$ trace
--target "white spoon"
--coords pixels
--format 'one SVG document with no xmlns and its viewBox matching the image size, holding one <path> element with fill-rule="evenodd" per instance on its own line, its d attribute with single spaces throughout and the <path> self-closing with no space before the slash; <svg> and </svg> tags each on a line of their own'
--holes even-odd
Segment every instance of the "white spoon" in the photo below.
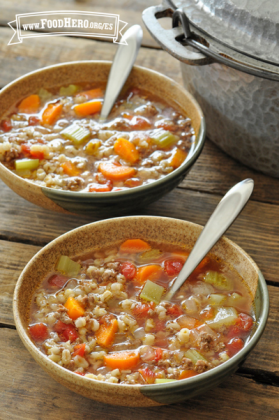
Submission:
<svg viewBox="0 0 279 420">
<path fill-rule="evenodd" d="M 251 196 L 254 186 L 254 181 L 251 179 L 247 179 L 233 186 L 221 200 L 212 214 L 197 240 L 183 267 L 174 283 L 164 297 L 164 300 L 170 300 L 210 250 L 230 226 L 242 210 Z"/>
<path fill-rule="evenodd" d="M 126 41 L 128 44 L 119 44 L 118 48 L 113 61 L 109 75 L 103 104 L 100 116 L 100 122 L 106 120 L 116 100 L 128 77 L 138 54 L 139 48 L 140 48 L 143 34 L 142 29 L 139 25 L 134 25 L 128 29 L 122 37 L 120 42 Z"/>
</svg>

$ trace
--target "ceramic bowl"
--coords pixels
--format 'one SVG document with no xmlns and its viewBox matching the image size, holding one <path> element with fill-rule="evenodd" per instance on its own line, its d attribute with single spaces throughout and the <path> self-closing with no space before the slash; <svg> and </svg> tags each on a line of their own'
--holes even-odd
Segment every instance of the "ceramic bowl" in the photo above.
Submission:
<svg viewBox="0 0 279 420">
<path fill-rule="evenodd" d="M 158 199 L 169 192 L 181 182 L 201 153 L 205 138 L 205 124 L 203 114 L 195 99 L 181 86 L 169 78 L 157 72 L 141 67 L 135 66 L 132 71 L 127 81 L 127 86 L 137 86 L 164 99 L 175 108 L 180 110 L 190 118 L 196 134 L 196 139 L 184 163 L 178 168 L 163 178 L 147 185 L 133 188 L 129 190 L 105 193 L 87 193 L 58 190 L 40 186 L 28 180 L 18 176 L 0 163 L 0 178 L 13 190 L 19 195 L 35 204 L 48 209 L 63 212 L 86 214 L 98 213 L 102 216 L 124 214 L 140 206 L 145 206 Z M 0 91 L 0 118 L 14 104 L 20 99 L 37 91 L 42 87 L 47 88 L 81 82 L 91 82 L 93 77 L 95 82 L 106 82 L 112 62 L 98 61 L 80 61 L 50 66 L 30 73 L 17 79 Z"/>
<path fill-rule="evenodd" d="M 170 383 L 151 385 L 125 385 L 102 382 L 83 377 L 67 370 L 56 364 L 49 359 L 33 344 L 27 332 L 31 299 L 35 291 L 46 274 L 53 270 L 60 255 L 76 256 L 93 249 L 99 249 L 124 240 L 128 238 L 138 237 L 148 241 L 156 241 L 191 248 L 202 230 L 201 226 L 189 222 L 168 218 L 145 216 L 132 216 L 134 217 L 115 218 L 90 224 L 71 231 L 54 240 L 36 254 L 24 269 L 16 285 L 13 304 L 14 316 L 17 330 L 24 344 L 34 358 L 55 380 L 81 395 L 106 403 L 127 406 L 150 406 L 180 402 L 207 391 L 224 380 L 240 366 L 259 340 L 264 330 L 268 315 L 269 303 L 267 287 L 264 279 L 255 262 L 236 244 L 224 237 L 213 247 L 212 253 L 230 263 L 246 281 L 253 295 L 257 322 L 251 337 L 242 350 L 225 363 L 209 371 L 194 377 Z"/>
</svg>

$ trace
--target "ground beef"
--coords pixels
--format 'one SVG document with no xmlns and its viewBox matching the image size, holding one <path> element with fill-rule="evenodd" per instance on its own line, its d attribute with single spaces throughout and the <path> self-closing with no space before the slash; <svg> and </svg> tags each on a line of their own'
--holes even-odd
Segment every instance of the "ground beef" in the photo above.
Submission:
<svg viewBox="0 0 279 420">
<path fill-rule="evenodd" d="M 17 159 L 20 155 L 20 154 L 16 148 L 12 147 L 11 146 L 10 150 L 5 152 L 4 157 L 4 161 L 7 162 L 11 162 L 13 160 Z"/>
<path fill-rule="evenodd" d="M 108 129 L 114 129 L 120 131 L 124 131 L 131 130 L 131 127 L 129 123 L 126 119 L 122 118 L 116 118 L 113 123 L 109 124 L 107 127 L 103 127 L 103 128 Z"/>
<path fill-rule="evenodd" d="M 70 177 L 72 178 L 68 178 L 65 180 L 65 184 L 67 188 L 68 189 L 72 191 L 78 190 L 82 188 L 84 185 L 84 180 L 80 177 Z"/>
<path fill-rule="evenodd" d="M 111 263 L 107 263 L 107 268 L 109 268 L 116 271 L 119 271 L 120 266 L 120 262 L 109 262 Z"/>
<path fill-rule="evenodd" d="M 84 296 L 79 300 L 80 302 L 83 306 L 84 307 L 86 307 L 87 306 L 89 301 L 88 296 Z"/>
<path fill-rule="evenodd" d="M 154 116 L 158 114 L 158 110 L 157 109 L 154 105 L 148 104 L 141 107 L 137 110 L 137 114 L 148 117 L 150 117 Z"/>
<path fill-rule="evenodd" d="M 200 335 L 198 340 L 197 341 L 198 347 L 203 351 L 209 351 L 211 346 L 212 346 L 214 339 L 212 335 L 204 332 L 203 331 Z"/>
<path fill-rule="evenodd" d="M 208 362 L 204 360 L 198 360 L 195 365 L 195 368 L 194 368 L 197 373 L 202 373 L 206 371 L 212 367 L 212 365 Z"/>
<path fill-rule="evenodd" d="M 194 368 L 193 367 L 193 361 L 192 363 L 191 359 L 184 357 L 183 357 L 182 361 L 181 368 L 186 370 Z"/>
<path fill-rule="evenodd" d="M 216 344 L 213 348 L 213 349 L 215 352 L 219 352 L 225 349 L 226 346 L 225 345 L 223 342 L 220 342 Z"/>
<path fill-rule="evenodd" d="M 103 276 L 103 281 L 105 282 L 110 281 L 110 282 L 115 280 L 116 279 L 116 275 L 117 275 L 116 271 L 112 269 L 106 269 L 104 272 L 102 278 Z"/>
</svg>

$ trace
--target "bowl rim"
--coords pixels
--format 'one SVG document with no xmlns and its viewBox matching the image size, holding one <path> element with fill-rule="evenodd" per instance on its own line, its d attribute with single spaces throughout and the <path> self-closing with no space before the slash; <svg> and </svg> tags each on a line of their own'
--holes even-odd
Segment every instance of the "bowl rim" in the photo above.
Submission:
<svg viewBox="0 0 279 420">
<path fill-rule="evenodd" d="M 185 160 L 179 167 L 163 177 L 148 184 L 135 187 L 125 190 L 110 192 L 94 192 L 94 195 L 90 192 L 69 191 L 65 190 L 58 190 L 45 186 L 41 186 L 30 180 L 19 176 L 0 162 L 0 167 L 8 176 L 26 184 L 38 191 L 40 190 L 48 194 L 65 198 L 81 197 L 82 198 L 94 198 L 98 199 L 111 197 L 112 199 L 129 195 L 143 192 L 143 191 L 147 193 L 153 189 L 155 184 L 159 186 L 181 175 L 194 164 L 202 151 L 205 142 L 206 132 L 206 127 L 205 118 L 202 110 L 196 99 L 193 96 L 185 87 L 164 74 L 152 69 L 142 66 L 134 65 L 133 69 L 153 74 L 162 79 L 166 79 L 174 85 L 179 88 L 182 93 L 188 97 L 200 116 L 200 125 L 198 133 L 195 133 L 195 140 L 192 144 Z M 13 87 L 18 82 L 28 77 L 56 68 L 67 66 L 76 65 L 80 63 L 87 64 L 103 64 L 112 65 L 112 61 L 106 60 L 79 60 L 77 61 L 67 62 L 50 65 L 27 73 L 17 78 L 5 86 L 0 92 L 0 96 L 7 90 Z"/>
<path fill-rule="evenodd" d="M 257 265 L 247 252 L 233 241 L 222 235 L 221 240 L 233 247 L 244 256 L 254 267 L 258 273 L 258 287 L 257 291 L 262 295 L 262 307 L 257 321 L 257 325 L 252 336 L 240 351 L 235 355 L 225 362 L 210 370 L 193 377 L 168 383 L 145 385 L 132 385 L 132 389 L 137 389 L 145 395 L 151 397 L 156 395 L 156 390 L 173 389 L 177 391 L 196 384 L 201 380 L 206 380 L 213 377 L 218 376 L 231 368 L 232 370 L 236 362 L 245 359 L 249 353 L 256 345 L 264 331 L 268 317 L 269 311 L 269 296 L 266 282 L 264 277 Z M 59 236 L 38 251 L 27 264 L 21 273 L 16 284 L 13 297 L 13 313 L 17 331 L 25 346 L 30 351 L 30 347 L 37 354 L 38 358 L 43 358 L 45 364 L 62 373 L 71 383 L 71 378 L 75 378 L 75 381 L 81 386 L 87 382 L 88 384 L 92 381 L 99 383 L 100 381 L 78 375 L 53 362 L 40 350 L 35 345 L 32 341 L 22 323 L 17 305 L 19 298 L 19 291 L 24 279 L 25 274 L 33 264 L 36 257 L 50 250 L 54 244 L 58 244 L 77 232 L 83 231 L 94 225 L 104 225 L 109 222 L 120 221 L 127 219 L 147 219 L 156 220 L 160 219 L 163 223 L 172 220 L 182 222 L 189 226 L 201 228 L 204 226 L 184 220 L 167 217 L 153 216 L 139 216 L 129 216 L 115 217 L 86 224 L 71 230 Z M 104 382 L 105 386 L 111 387 L 120 386 L 127 389 L 131 389 L 131 385 L 127 384 L 116 384 Z"/>
</svg>

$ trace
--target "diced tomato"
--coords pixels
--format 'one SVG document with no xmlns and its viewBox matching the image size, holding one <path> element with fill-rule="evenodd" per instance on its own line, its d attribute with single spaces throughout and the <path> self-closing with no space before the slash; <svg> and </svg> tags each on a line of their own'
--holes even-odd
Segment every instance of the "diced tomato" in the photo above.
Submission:
<svg viewBox="0 0 279 420">
<path fill-rule="evenodd" d="M 32 147 L 28 144 L 24 143 L 21 146 L 21 150 L 23 154 L 24 152 L 24 155 L 26 155 L 30 156 L 30 147 Z"/>
<path fill-rule="evenodd" d="M 30 156 L 31 154 L 32 158 L 42 160 L 44 159 L 44 153 L 39 151 L 34 151 L 30 150 Z"/>
<path fill-rule="evenodd" d="M 183 314 L 183 312 L 179 307 L 178 305 L 174 304 L 173 304 L 167 308 L 167 314 L 171 316 L 172 317 L 176 318 Z"/>
<path fill-rule="evenodd" d="M 153 384 L 155 380 L 155 373 L 151 370 L 148 368 L 144 368 L 146 369 L 139 369 L 139 371 L 143 378 L 147 384 Z"/>
<path fill-rule="evenodd" d="M 165 322 L 163 321 L 158 320 L 155 324 L 155 330 L 156 332 L 163 331 L 165 328 Z"/>
<path fill-rule="evenodd" d="M 130 280 L 134 278 L 135 278 L 136 274 L 136 269 L 135 265 L 129 262 L 125 262 L 121 264 L 120 269 L 121 274 L 125 276 L 126 279 Z"/>
<path fill-rule="evenodd" d="M 77 371 L 73 372 L 81 376 L 85 376 L 85 373 Z"/>
<path fill-rule="evenodd" d="M 34 116 L 30 116 L 28 120 L 28 124 L 32 126 L 39 124 L 40 120 L 38 117 Z"/>
<path fill-rule="evenodd" d="M 189 370 L 183 370 L 180 374 L 179 380 L 180 378 L 180 380 L 192 377 L 197 375 L 198 373 L 195 371 L 191 369 L 187 369 Z"/>
<path fill-rule="evenodd" d="M 8 118 L 3 120 L 2 119 L 1 126 L 2 130 L 6 132 L 10 131 L 12 128 L 12 123 L 10 119 Z"/>
<path fill-rule="evenodd" d="M 142 181 L 140 179 L 136 178 L 129 178 L 131 179 L 127 179 L 124 183 L 125 186 L 130 188 L 135 187 L 142 185 Z"/>
<path fill-rule="evenodd" d="M 233 338 L 226 346 L 229 352 L 230 356 L 232 356 L 236 354 L 238 352 L 243 348 L 244 344 L 243 340 L 240 338 Z"/>
<path fill-rule="evenodd" d="M 54 331 L 56 331 L 58 333 L 61 340 L 66 342 L 66 341 L 70 340 L 71 341 L 75 341 L 79 336 L 74 326 L 70 324 L 66 324 L 59 320 L 54 326 Z"/>
<path fill-rule="evenodd" d="M 137 130 L 145 130 L 151 128 L 151 124 L 149 120 L 148 119 L 143 117 L 136 116 L 131 120 L 130 124 L 131 128 Z"/>
<path fill-rule="evenodd" d="M 112 190 L 113 186 L 113 185 L 112 181 L 108 180 L 105 184 L 101 184 L 95 183 L 89 185 L 89 192 L 110 192 Z"/>
<path fill-rule="evenodd" d="M 236 320 L 236 324 L 240 329 L 241 330 L 247 332 L 252 328 L 253 324 L 253 318 L 250 316 L 244 313 L 240 313 L 238 319 Z"/>
<path fill-rule="evenodd" d="M 48 337 L 48 330 L 46 325 L 42 323 L 38 323 L 34 324 L 29 327 L 29 331 L 32 339 L 36 341 L 43 341 L 47 339 Z"/>
<path fill-rule="evenodd" d="M 74 353 L 73 351 L 72 357 L 74 357 L 78 355 L 79 356 L 84 357 L 86 344 L 84 343 L 82 344 L 76 345 L 74 348 Z"/>
<path fill-rule="evenodd" d="M 228 331 L 227 336 L 228 338 L 232 338 L 239 337 L 239 336 L 241 333 L 240 328 L 238 326 L 234 325 L 230 327 Z"/>
<path fill-rule="evenodd" d="M 155 349 L 155 362 L 158 362 L 162 357 L 163 350 L 162 349 L 158 347 L 158 348 Z"/>
<path fill-rule="evenodd" d="M 155 305 L 154 304 L 152 301 L 150 304 L 144 303 L 140 303 L 135 306 L 132 310 L 133 314 L 137 317 L 140 318 L 144 318 L 148 316 L 148 311 L 152 309 L 153 310 Z"/>
<path fill-rule="evenodd" d="M 48 282 L 49 286 L 57 288 L 62 288 L 68 280 L 68 277 L 59 274 L 55 274 L 49 278 Z"/>
<path fill-rule="evenodd" d="M 164 268 L 168 275 L 171 276 L 177 275 L 181 270 L 184 264 L 184 261 L 179 259 L 171 259 L 164 261 Z"/>
</svg>

